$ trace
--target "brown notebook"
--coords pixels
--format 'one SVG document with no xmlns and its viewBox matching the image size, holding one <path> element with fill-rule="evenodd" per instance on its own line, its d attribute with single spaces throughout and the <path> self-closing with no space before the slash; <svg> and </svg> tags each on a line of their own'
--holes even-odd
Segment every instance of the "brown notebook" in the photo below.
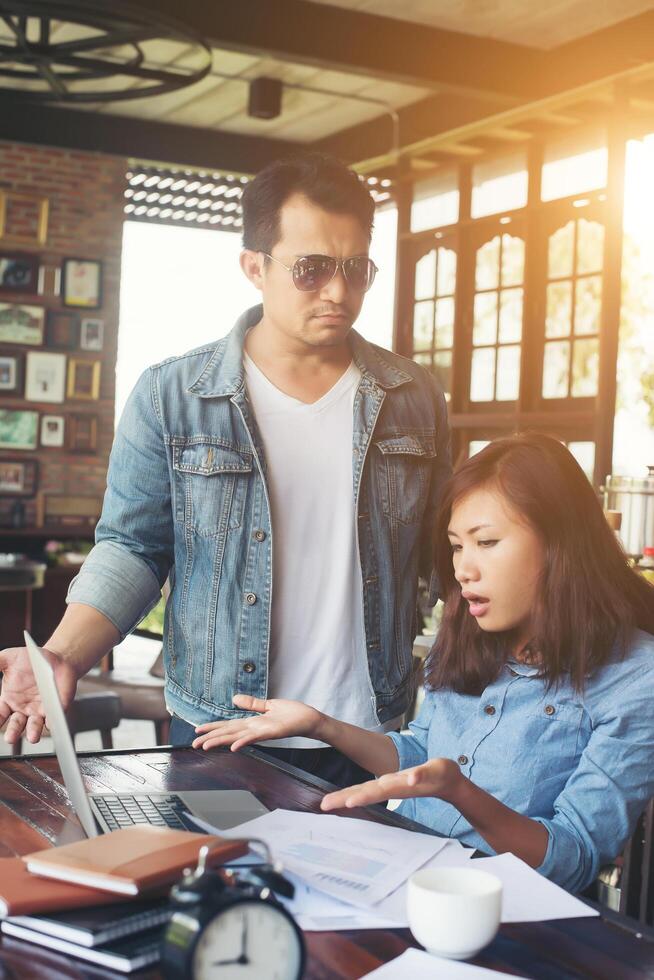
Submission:
<svg viewBox="0 0 654 980">
<path fill-rule="evenodd" d="M 136 895 L 158 886 L 174 882 L 186 866 L 195 866 L 201 846 L 208 845 L 212 848 L 212 863 L 228 861 L 246 853 L 248 849 L 247 841 L 223 839 L 217 836 L 144 825 L 136 825 L 61 847 L 47 849 L 22 856 L 29 871 L 35 874 L 122 895 Z"/>
<path fill-rule="evenodd" d="M 19 856 L 14 858 L 0 858 L 0 915 L 28 915 L 100 905 L 125 901 L 124 896 L 55 880 L 35 876 L 29 872 L 25 863 Z"/>
</svg>

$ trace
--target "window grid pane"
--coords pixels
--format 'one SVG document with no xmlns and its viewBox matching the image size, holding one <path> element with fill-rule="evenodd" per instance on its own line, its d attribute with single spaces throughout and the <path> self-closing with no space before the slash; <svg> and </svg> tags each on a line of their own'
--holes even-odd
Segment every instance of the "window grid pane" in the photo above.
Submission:
<svg viewBox="0 0 654 980">
<path fill-rule="evenodd" d="M 455 292 L 457 263 L 457 255 L 454 250 L 443 247 L 438 247 L 437 296 L 453 296 Z"/>
<path fill-rule="evenodd" d="M 545 347 L 543 373 L 543 397 L 547 399 L 568 397 L 569 383 L 570 340 L 562 341 L 546 342 Z"/>
<path fill-rule="evenodd" d="M 415 275 L 415 286 L 414 299 L 419 300 L 433 298 L 435 294 L 436 270 L 436 250 L 434 249 L 420 258 L 416 264 Z"/>
<path fill-rule="evenodd" d="M 430 300 L 416 303 L 414 309 L 413 333 L 414 343 L 414 348 L 418 350 L 431 349 L 433 342 L 434 302 Z"/>
<path fill-rule="evenodd" d="M 437 349 L 451 349 L 453 345 L 454 333 L 454 299 L 451 297 L 445 297 L 436 300 L 435 330 L 434 347 Z"/>
<path fill-rule="evenodd" d="M 485 347 L 473 350 L 471 366 L 471 382 L 470 399 L 474 402 L 492 401 L 494 396 L 495 382 L 495 347 Z"/>
<path fill-rule="evenodd" d="M 494 291 L 475 294 L 474 302 L 473 346 L 495 345 L 497 336 L 498 302 L 498 293 Z"/>
<path fill-rule="evenodd" d="M 474 296 L 472 350 L 470 382 L 470 401 L 516 401 L 519 395 L 523 305 L 523 292 L 525 243 L 522 238 L 504 233 L 486 242 L 477 249 L 475 279 L 477 290 Z"/>
<path fill-rule="evenodd" d="M 548 282 L 546 290 L 545 343 L 544 349 L 542 398 L 595 397 L 598 387 L 599 337 L 602 297 L 602 269 L 604 238 L 604 227 L 600 222 L 579 218 L 569 221 L 550 235 L 548 243 Z"/>
<path fill-rule="evenodd" d="M 495 397 L 497 401 L 512 401 L 517 400 L 519 394 L 520 374 L 520 345 L 508 345 L 498 347 L 497 358 L 496 389 Z"/>
<path fill-rule="evenodd" d="M 599 342 L 598 337 L 580 340 L 575 340 L 573 344 L 572 371 L 572 388 L 571 393 L 573 397 L 593 397 L 597 394 L 598 382 Z"/>
</svg>

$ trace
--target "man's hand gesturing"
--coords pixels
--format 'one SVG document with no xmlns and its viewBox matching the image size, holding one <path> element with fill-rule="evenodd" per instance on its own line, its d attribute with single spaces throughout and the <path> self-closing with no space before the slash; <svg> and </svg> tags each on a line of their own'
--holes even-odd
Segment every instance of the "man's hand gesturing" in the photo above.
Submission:
<svg viewBox="0 0 654 980">
<path fill-rule="evenodd" d="M 0 651 L 0 671 L 2 671 L 2 680 L 0 692 L 0 728 L 4 728 L 5 741 L 11 743 L 17 742 L 24 734 L 30 743 L 39 742 L 45 722 L 43 707 L 26 648 L 16 647 Z M 75 695 L 78 677 L 74 668 L 67 662 L 43 647 L 42 652 L 53 668 L 57 687 L 64 709 L 71 703 Z"/>
</svg>

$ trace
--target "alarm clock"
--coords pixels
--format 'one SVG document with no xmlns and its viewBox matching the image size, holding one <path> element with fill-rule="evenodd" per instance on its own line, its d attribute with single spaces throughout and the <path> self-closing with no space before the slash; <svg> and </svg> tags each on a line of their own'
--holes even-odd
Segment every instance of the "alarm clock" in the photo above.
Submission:
<svg viewBox="0 0 654 980">
<path fill-rule="evenodd" d="M 171 890 L 170 900 L 175 910 L 165 930 L 161 950 L 161 973 L 166 980 L 291 980 L 299 980 L 303 974 L 306 955 L 303 936 L 293 918 L 274 896 L 270 887 L 256 883 L 259 873 L 250 874 L 247 869 L 208 869 L 210 848 L 202 847 L 196 870 L 187 869 L 181 882 Z M 263 880 L 282 880 L 289 888 L 289 883 L 267 864 L 260 873 Z"/>
</svg>

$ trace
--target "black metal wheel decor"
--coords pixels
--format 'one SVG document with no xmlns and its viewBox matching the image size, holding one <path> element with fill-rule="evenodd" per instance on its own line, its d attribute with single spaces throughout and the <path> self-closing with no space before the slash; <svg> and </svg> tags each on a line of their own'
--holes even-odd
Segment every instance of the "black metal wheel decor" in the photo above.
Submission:
<svg viewBox="0 0 654 980">
<path fill-rule="evenodd" d="M 171 92 L 196 83 L 208 74 L 212 65 L 211 50 L 205 41 L 171 19 L 123 2 L 95 0 L 0 0 L 0 92 L 9 93 L 12 98 L 35 102 L 90 103 L 127 100 Z M 175 64 L 175 48 L 168 54 L 166 67 L 148 63 L 147 48 L 158 40 L 177 45 L 179 57 L 193 55 L 193 68 Z"/>
</svg>

